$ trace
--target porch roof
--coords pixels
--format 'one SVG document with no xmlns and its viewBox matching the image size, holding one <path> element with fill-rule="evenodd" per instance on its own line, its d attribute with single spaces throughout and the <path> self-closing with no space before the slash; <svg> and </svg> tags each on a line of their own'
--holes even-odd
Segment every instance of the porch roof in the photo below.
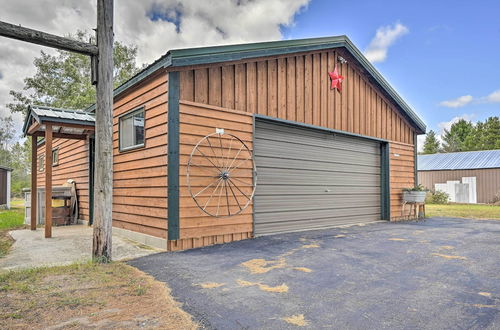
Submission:
<svg viewBox="0 0 500 330">
<path fill-rule="evenodd" d="M 95 128 L 95 117 L 93 113 L 78 110 L 64 109 L 42 106 L 32 105 L 28 107 L 28 112 L 24 121 L 23 130 L 24 135 L 39 136 L 44 136 L 46 124 L 52 124 L 54 137 L 80 139 L 86 138 L 86 135 L 93 132 Z"/>
</svg>

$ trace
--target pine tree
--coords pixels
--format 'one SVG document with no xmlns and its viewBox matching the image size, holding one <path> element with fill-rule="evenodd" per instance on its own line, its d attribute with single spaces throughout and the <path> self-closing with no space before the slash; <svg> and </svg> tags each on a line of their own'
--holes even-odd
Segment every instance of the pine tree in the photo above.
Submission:
<svg viewBox="0 0 500 330">
<path fill-rule="evenodd" d="M 434 154 L 439 152 L 440 147 L 440 143 L 436 136 L 435 132 L 431 129 L 427 134 L 425 140 L 423 148 L 423 154 Z"/>
</svg>

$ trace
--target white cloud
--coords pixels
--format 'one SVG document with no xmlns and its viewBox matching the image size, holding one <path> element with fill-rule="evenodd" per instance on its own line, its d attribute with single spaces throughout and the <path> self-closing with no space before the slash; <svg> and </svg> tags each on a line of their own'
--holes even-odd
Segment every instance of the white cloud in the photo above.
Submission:
<svg viewBox="0 0 500 330">
<path fill-rule="evenodd" d="M 453 117 L 450 121 L 444 122 L 440 122 L 438 125 L 439 130 L 438 134 L 441 135 L 443 134 L 445 129 L 448 130 L 450 130 L 451 126 L 455 123 L 462 119 L 463 119 L 467 121 L 472 121 L 475 119 L 476 115 L 474 114 L 462 114 L 464 115 Z"/>
<path fill-rule="evenodd" d="M 121 0 L 115 2 L 115 38 L 123 43 L 138 45 L 138 65 L 150 63 L 171 49 L 200 46 L 277 40 L 282 38 L 281 27 L 293 25 L 295 15 L 306 7 L 310 0 L 228 0 L 209 1 L 188 0 Z M 60 35 L 74 33 L 79 29 L 91 30 L 96 24 L 96 13 L 95 0 L 15 0 L 0 0 L 0 20 Z M 0 115 L 6 115 L 8 111 L 4 105 L 12 100 L 8 93 L 10 89 L 19 90 L 23 85 L 23 78 L 34 74 L 33 60 L 42 50 L 54 54 L 54 50 L 10 39 L 1 38 L 0 57 L 0 71 L 3 77 L 0 81 Z M 154 11 L 156 20 L 149 19 Z"/>
<path fill-rule="evenodd" d="M 500 103 L 500 90 L 497 90 L 493 92 L 486 97 L 486 101 L 489 103 Z"/>
<path fill-rule="evenodd" d="M 474 97 L 470 95 L 466 95 L 453 99 L 440 102 L 439 105 L 446 107 L 452 108 L 456 108 L 465 106 L 471 103 L 477 104 L 490 103 L 500 103 L 500 90 L 496 90 L 488 95 L 483 97 L 474 98 Z"/>
<path fill-rule="evenodd" d="M 425 134 L 422 134 L 417 136 L 417 150 L 418 152 L 422 152 L 426 136 Z"/>
<path fill-rule="evenodd" d="M 401 23 L 395 23 L 397 24 L 385 26 L 378 28 L 374 37 L 371 41 L 364 53 L 368 60 L 373 63 L 378 62 L 383 62 L 387 57 L 388 48 L 397 41 L 396 40 L 408 33 L 409 33 L 409 29 Z"/>
<path fill-rule="evenodd" d="M 466 95 L 455 98 L 457 99 L 448 100 L 440 102 L 440 105 L 445 107 L 454 108 L 462 107 L 468 104 L 473 101 L 473 97 L 470 95 Z"/>
</svg>

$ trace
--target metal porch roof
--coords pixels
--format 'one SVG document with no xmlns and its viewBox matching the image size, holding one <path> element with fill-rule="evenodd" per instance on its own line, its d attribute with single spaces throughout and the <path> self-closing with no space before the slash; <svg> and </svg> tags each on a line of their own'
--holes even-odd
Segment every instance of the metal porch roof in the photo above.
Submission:
<svg viewBox="0 0 500 330">
<path fill-rule="evenodd" d="M 494 168 L 500 168 L 500 149 L 498 150 L 474 151 L 468 152 L 446 153 L 442 153 L 426 155 L 417 155 L 418 167 L 418 171 L 447 170 L 479 169 Z"/>
<path fill-rule="evenodd" d="M 55 108 L 51 107 L 32 105 L 34 106 L 29 106 L 28 111 L 23 127 L 23 132 L 26 136 L 32 118 L 42 124 L 47 122 L 63 124 L 72 124 L 88 126 L 95 126 L 95 118 L 94 114 L 89 112 L 76 110 Z"/>
</svg>

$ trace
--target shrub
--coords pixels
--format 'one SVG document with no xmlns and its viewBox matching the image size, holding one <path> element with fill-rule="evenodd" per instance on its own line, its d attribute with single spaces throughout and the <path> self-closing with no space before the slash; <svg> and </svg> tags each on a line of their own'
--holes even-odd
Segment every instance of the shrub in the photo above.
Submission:
<svg viewBox="0 0 500 330">
<path fill-rule="evenodd" d="M 425 202 L 428 204 L 448 204 L 449 196 L 447 193 L 437 190 L 439 191 L 432 192 L 428 192 L 426 198 Z"/>
<path fill-rule="evenodd" d="M 406 192 L 415 191 L 419 191 L 419 192 L 423 191 L 427 191 L 427 189 L 423 186 L 420 184 L 418 185 L 417 185 L 411 188 L 404 188 L 403 191 L 408 191 Z"/>
<path fill-rule="evenodd" d="M 493 199 L 491 202 L 492 204 L 496 205 L 500 205 L 500 190 L 498 190 Z"/>
</svg>

